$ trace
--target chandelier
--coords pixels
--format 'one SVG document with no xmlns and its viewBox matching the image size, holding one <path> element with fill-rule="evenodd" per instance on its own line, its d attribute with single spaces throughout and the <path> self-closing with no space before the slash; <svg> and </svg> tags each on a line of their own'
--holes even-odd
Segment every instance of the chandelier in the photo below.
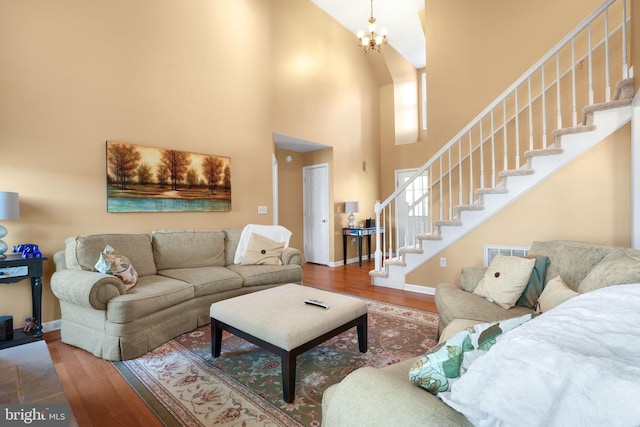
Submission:
<svg viewBox="0 0 640 427">
<path fill-rule="evenodd" d="M 387 29 L 383 27 L 380 31 L 380 34 L 376 33 L 376 26 L 375 24 L 376 20 L 373 16 L 373 0 L 371 0 L 371 15 L 368 21 L 369 23 L 368 29 L 369 31 L 366 35 L 364 30 L 359 30 L 357 34 L 358 40 L 358 46 L 364 49 L 364 53 L 371 49 L 381 53 L 382 44 L 387 44 Z"/>
</svg>

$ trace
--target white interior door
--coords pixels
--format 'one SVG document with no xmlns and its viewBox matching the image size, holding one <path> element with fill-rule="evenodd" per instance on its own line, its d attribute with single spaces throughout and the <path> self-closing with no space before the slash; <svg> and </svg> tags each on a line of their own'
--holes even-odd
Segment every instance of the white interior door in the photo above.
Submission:
<svg viewBox="0 0 640 427">
<path fill-rule="evenodd" d="M 319 165 L 308 166 L 303 168 L 303 200 L 304 222 L 304 254 L 307 262 L 329 265 L 329 240 L 330 236 L 329 231 L 329 205 L 328 164 L 321 164 Z"/>
</svg>

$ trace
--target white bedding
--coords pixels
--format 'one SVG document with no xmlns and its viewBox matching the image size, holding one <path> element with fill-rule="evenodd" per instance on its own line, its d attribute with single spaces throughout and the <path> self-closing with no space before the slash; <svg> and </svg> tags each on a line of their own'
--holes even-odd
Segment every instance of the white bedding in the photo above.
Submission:
<svg viewBox="0 0 640 427">
<path fill-rule="evenodd" d="M 442 400 L 466 416 L 476 426 L 640 426 L 640 284 L 610 286 L 578 296 L 509 332 L 485 355 L 472 363 L 469 369 L 452 387 L 451 392 L 438 394 Z"/>
<path fill-rule="evenodd" d="M 258 234 L 272 240 L 285 243 L 285 248 L 288 247 L 290 238 L 293 233 L 283 226 L 271 225 L 248 224 L 243 228 L 234 257 L 234 264 L 241 264 L 247 249 L 252 233 Z"/>
</svg>

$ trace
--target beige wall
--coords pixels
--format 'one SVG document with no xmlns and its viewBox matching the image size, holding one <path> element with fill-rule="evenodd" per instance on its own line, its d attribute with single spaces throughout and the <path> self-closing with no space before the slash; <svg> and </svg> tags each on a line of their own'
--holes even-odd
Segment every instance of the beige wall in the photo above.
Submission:
<svg viewBox="0 0 640 427">
<path fill-rule="evenodd" d="M 147 232 L 157 228 L 220 228 L 250 223 L 272 224 L 272 175 L 273 131 L 335 146 L 332 179 L 339 184 L 333 193 L 334 203 L 354 198 L 372 207 L 379 191 L 378 110 L 378 89 L 362 53 L 355 47 L 354 36 L 329 18 L 310 2 L 289 0 L 236 0 L 229 2 L 202 0 L 183 2 L 149 0 L 100 2 L 35 0 L 30 2 L 0 1 L 0 50 L 3 64 L 0 68 L 0 168 L 4 176 L 0 190 L 20 192 L 21 220 L 4 222 L 8 229 L 7 244 L 37 243 L 48 257 L 44 282 L 43 321 L 59 319 L 59 305 L 49 288 L 53 252 L 63 249 L 65 237 L 77 234 L 115 232 Z M 232 161 L 232 210 L 227 213 L 106 213 L 105 144 L 108 140 L 226 156 Z M 280 194 L 293 194 L 287 201 L 295 210 L 280 209 L 280 222 L 294 230 L 293 245 L 301 246 L 301 183 L 295 181 L 305 161 L 294 156 L 298 171 L 287 170 L 281 158 Z M 0 314 L 13 315 L 16 325 L 31 312 L 29 286 L 27 281 L 0 287 Z M 268 205 L 269 215 L 257 215 L 257 205 Z M 362 161 L 369 165 L 368 174 L 362 173 Z"/>
</svg>

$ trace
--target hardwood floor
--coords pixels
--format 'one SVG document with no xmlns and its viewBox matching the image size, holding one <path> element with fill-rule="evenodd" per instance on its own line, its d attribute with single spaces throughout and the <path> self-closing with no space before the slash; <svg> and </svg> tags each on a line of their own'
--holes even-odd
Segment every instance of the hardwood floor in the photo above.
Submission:
<svg viewBox="0 0 640 427">
<path fill-rule="evenodd" d="M 96 426 L 153 427 L 162 425 L 154 415 L 121 376 L 112 363 L 96 357 L 86 351 L 61 343 L 59 330 L 45 333 L 45 337 L 54 365 L 79 426 L 84 427 Z M 373 261 L 364 261 L 362 267 L 358 267 L 358 263 L 334 268 L 311 264 L 304 265 L 304 284 L 323 289 L 350 294 L 366 298 L 436 312 L 435 304 L 432 296 L 373 286 L 370 282 L 369 271 L 373 269 Z"/>
</svg>

